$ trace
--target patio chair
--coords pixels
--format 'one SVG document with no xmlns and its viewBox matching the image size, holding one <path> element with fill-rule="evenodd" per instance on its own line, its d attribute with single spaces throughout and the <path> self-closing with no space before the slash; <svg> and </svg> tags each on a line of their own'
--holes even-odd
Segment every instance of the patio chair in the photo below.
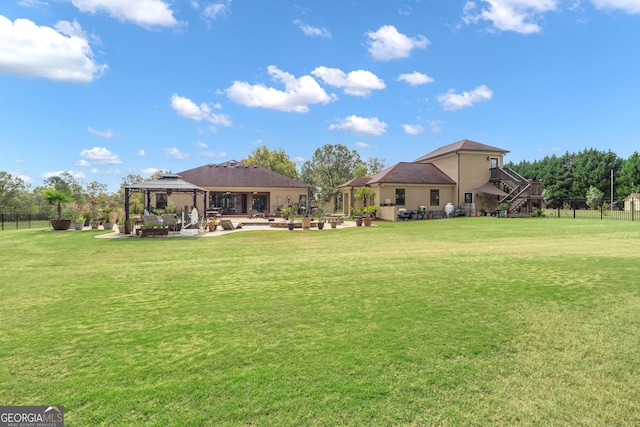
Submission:
<svg viewBox="0 0 640 427">
<path fill-rule="evenodd" d="M 180 224 L 178 220 L 178 218 L 176 214 L 163 214 L 161 215 L 163 222 L 163 224 L 168 226 L 169 230 L 172 231 L 179 231 L 180 229 Z"/>
<path fill-rule="evenodd" d="M 242 228 L 242 224 L 240 223 L 239 223 L 234 226 L 234 224 L 228 219 L 220 219 L 219 223 L 223 230 L 232 230 Z"/>
<path fill-rule="evenodd" d="M 159 225 L 158 216 L 154 215 L 148 215 L 148 214 L 142 216 L 142 222 L 144 225 L 151 226 Z"/>
</svg>

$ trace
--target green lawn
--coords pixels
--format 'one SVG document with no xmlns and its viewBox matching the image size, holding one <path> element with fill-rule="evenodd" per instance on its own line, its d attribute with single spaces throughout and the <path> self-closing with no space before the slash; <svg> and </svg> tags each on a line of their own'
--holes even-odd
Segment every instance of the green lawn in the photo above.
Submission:
<svg viewBox="0 0 640 427">
<path fill-rule="evenodd" d="M 549 425 L 616 426 L 640 424 L 640 223 L 542 218 L 501 219 L 482 217 L 380 224 L 376 227 L 315 231 L 251 231 L 210 238 L 95 239 L 96 231 L 11 230 L 0 232 L 0 405 L 64 405 L 67 426 L 211 425 L 358 426 L 393 425 Z"/>
</svg>

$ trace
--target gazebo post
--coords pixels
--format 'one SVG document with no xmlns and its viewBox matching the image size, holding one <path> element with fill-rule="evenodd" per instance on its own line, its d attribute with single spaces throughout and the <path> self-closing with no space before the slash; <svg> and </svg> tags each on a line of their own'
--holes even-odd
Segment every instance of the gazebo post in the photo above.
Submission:
<svg viewBox="0 0 640 427">
<path fill-rule="evenodd" d="M 127 188 L 125 188 L 124 191 L 125 201 L 124 205 L 125 213 L 124 230 L 124 234 L 131 234 L 130 226 L 129 205 L 130 207 L 129 199 L 130 195 L 129 191 L 131 191 Z"/>
</svg>

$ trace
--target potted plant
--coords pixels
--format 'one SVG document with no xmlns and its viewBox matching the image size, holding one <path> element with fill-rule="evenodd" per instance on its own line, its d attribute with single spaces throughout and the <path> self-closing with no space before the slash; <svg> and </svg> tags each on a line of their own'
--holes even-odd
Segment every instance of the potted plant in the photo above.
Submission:
<svg viewBox="0 0 640 427">
<path fill-rule="evenodd" d="M 83 205 L 82 205 L 75 201 L 69 203 L 67 210 L 68 215 L 72 221 L 73 227 L 76 230 L 82 230 L 84 227 L 84 218 Z"/>
<path fill-rule="evenodd" d="M 371 226 L 372 220 L 375 215 L 376 211 L 380 208 L 378 205 L 368 205 L 370 206 L 366 206 L 363 210 L 365 216 L 363 221 L 365 226 Z"/>
<path fill-rule="evenodd" d="M 102 216 L 103 226 L 104 230 L 113 230 L 114 222 L 118 221 L 117 220 L 117 213 L 114 208 L 110 207 L 108 207 L 103 209 L 103 218 Z"/>
<path fill-rule="evenodd" d="M 506 217 L 507 217 L 508 210 L 510 205 L 508 203 L 504 202 L 498 204 L 497 209 L 499 212 L 499 217 L 503 218 Z"/>
<path fill-rule="evenodd" d="M 363 220 L 364 208 L 357 208 L 357 209 L 352 207 L 351 210 L 352 216 L 356 223 L 356 226 L 362 226 L 363 222 Z"/>
<path fill-rule="evenodd" d="M 319 230 L 322 230 L 325 222 L 323 217 L 324 213 L 322 209 L 320 208 L 316 208 L 314 211 L 314 215 L 318 216 L 318 220 L 317 227 Z"/>
<path fill-rule="evenodd" d="M 51 225 L 54 230 L 66 230 L 70 228 L 72 221 L 71 219 L 63 219 L 62 210 L 62 206 L 67 204 L 71 202 L 72 198 L 69 194 L 58 190 L 54 188 L 51 188 L 44 191 L 44 197 L 47 202 L 51 205 L 55 205 L 57 212 L 57 219 L 51 219 Z"/>
<path fill-rule="evenodd" d="M 150 236 L 163 235 L 168 235 L 168 227 L 164 225 L 152 224 L 143 224 L 138 232 L 140 237 Z"/>
<path fill-rule="evenodd" d="M 206 224 L 206 228 L 211 232 L 216 231 L 217 227 L 217 223 L 218 224 L 216 219 L 211 218 L 210 220 L 209 218 Z"/>
<path fill-rule="evenodd" d="M 424 206 L 419 206 L 416 211 L 416 219 L 423 219 L 425 216 L 426 212 L 425 212 L 426 210 Z"/>
</svg>

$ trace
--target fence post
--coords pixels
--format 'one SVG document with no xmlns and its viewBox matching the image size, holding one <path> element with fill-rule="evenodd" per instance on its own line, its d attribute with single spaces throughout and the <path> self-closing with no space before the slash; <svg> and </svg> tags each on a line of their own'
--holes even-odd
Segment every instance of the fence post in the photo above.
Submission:
<svg viewBox="0 0 640 427">
<path fill-rule="evenodd" d="M 560 199 L 557 199 L 557 217 L 560 218 L 561 212 Z"/>
<path fill-rule="evenodd" d="M 573 204 L 573 216 L 575 220 L 576 217 L 576 206 L 577 204 L 575 199 L 574 198 L 572 202 Z"/>
<path fill-rule="evenodd" d="M 602 203 L 600 207 L 601 219 L 602 221 L 603 217 L 604 203 Z"/>
<path fill-rule="evenodd" d="M 4 230 L 4 213 L 3 213 L 1 214 L 0 215 L 0 221 L 2 225 L 2 230 Z"/>
<path fill-rule="evenodd" d="M 635 207 L 635 203 L 632 198 L 631 203 L 631 218 L 632 222 L 634 221 Z"/>
</svg>

